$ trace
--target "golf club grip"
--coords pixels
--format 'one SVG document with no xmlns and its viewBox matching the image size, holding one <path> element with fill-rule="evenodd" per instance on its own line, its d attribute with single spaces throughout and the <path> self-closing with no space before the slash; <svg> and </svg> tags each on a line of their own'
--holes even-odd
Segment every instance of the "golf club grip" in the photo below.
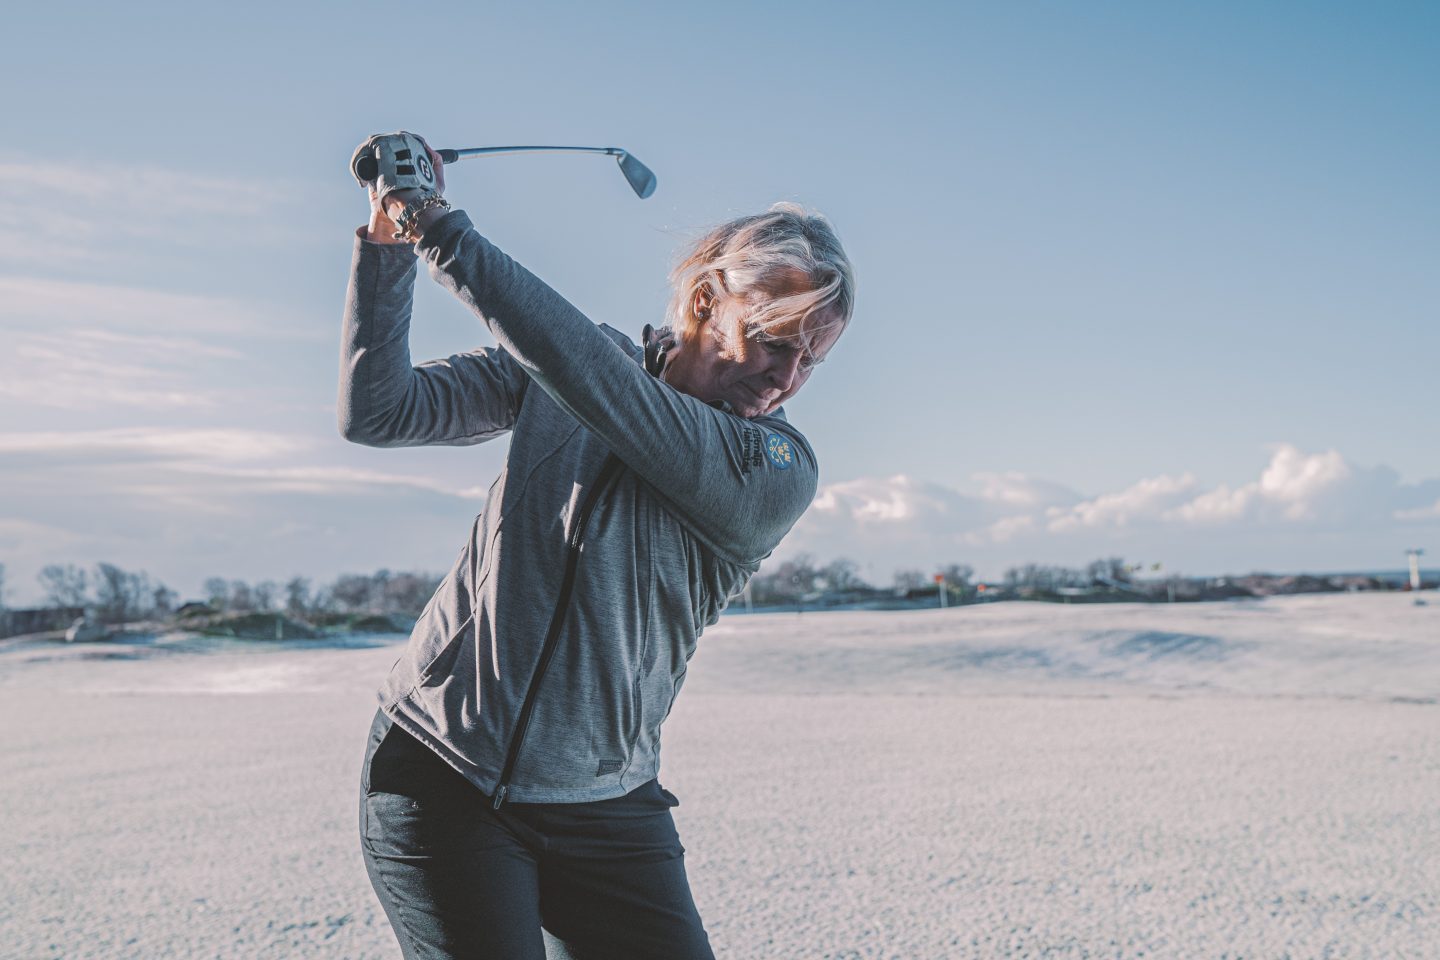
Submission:
<svg viewBox="0 0 1440 960">
<path fill-rule="evenodd" d="M 435 151 L 443 164 L 452 164 L 458 161 L 460 158 L 457 150 L 453 149 L 443 149 Z"/>
</svg>

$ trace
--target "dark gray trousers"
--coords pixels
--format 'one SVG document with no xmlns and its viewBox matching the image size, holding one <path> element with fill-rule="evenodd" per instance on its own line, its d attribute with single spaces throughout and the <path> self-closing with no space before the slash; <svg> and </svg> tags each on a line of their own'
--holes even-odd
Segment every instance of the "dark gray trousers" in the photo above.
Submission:
<svg viewBox="0 0 1440 960">
<path fill-rule="evenodd" d="M 688 885 L 681 846 L 669 809 L 679 802 L 654 779 L 620 798 L 586 803 L 550 804 L 509 803 L 495 812 L 486 795 L 379 711 L 372 725 L 363 768 L 360 813 L 361 845 L 370 879 L 395 931 L 405 960 L 546 960 L 566 957 L 581 960 L 660 958 L 667 960 L 714 960 Z"/>
</svg>

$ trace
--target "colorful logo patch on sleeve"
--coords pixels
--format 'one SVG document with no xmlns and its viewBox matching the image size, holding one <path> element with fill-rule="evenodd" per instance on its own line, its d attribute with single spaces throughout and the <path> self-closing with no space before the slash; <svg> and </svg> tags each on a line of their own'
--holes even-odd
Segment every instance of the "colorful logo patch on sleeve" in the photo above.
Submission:
<svg viewBox="0 0 1440 960">
<path fill-rule="evenodd" d="M 794 461 L 794 453 L 791 441 L 780 434 L 769 433 L 766 440 L 766 452 L 771 463 L 779 469 L 789 469 Z"/>
</svg>

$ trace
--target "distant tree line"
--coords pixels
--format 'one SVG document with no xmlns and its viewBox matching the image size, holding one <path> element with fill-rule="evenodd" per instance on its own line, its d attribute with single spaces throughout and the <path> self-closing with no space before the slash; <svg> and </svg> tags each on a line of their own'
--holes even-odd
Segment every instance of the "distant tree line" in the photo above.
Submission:
<svg viewBox="0 0 1440 960">
<path fill-rule="evenodd" d="M 440 576 L 428 573 L 396 572 L 383 569 L 371 574 L 343 574 L 331 584 L 312 588 L 311 579 L 299 576 L 291 577 L 283 586 L 273 581 L 249 584 L 242 580 L 228 580 L 217 577 L 207 579 L 203 586 L 206 603 L 216 610 L 227 612 L 266 612 L 279 610 L 298 617 L 335 613 L 418 614 L 430 599 L 441 580 Z"/>
<path fill-rule="evenodd" d="M 210 577 L 203 584 L 203 602 L 218 613 L 282 612 L 302 619 L 324 614 L 374 613 L 379 614 L 419 614 L 440 582 L 439 575 L 414 572 L 394 572 L 382 569 L 372 574 L 344 574 L 328 585 L 313 587 L 311 579 L 295 575 L 283 584 L 270 580 L 253 583 L 244 580 Z M 108 624 L 167 618 L 177 611 L 178 594 L 144 572 L 127 571 L 116 565 L 102 562 L 89 569 L 72 564 L 47 564 L 37 575 L 47 606 L 58 609 L 82 608 L 93 611 L 96 619 Z M 4 567 L 0 564 L 0 607 L 4 604 Z"/>
<path fill-rule="evenodd" d="M 799 554 L 771 568 L 763 568 L 750 582 L 751 601 L 758 605 L 785 604 L 820 595 L 880 593 L 886 590 L 866 582 L 859 574 L 859 565 L 847 558 L 837 558 L 822 564 L 809 554 Z M 986 585 L 1000 593 L 1053 592 L 1061 588 L 1126 585 L 1131 582 L 1134 566 L 1126 564 L 1122 557 L 1096 559 L 1082 569 L 1051 565 L 1027 564 L 1007 569 L 1000 580 Z M 928 571 L 918 568 L 905 568 L 894 571 L 888 590 L 901 597 L 935 592 L 942 583 L 951 599 L 963 600 L 976 596 L 980 586 L 973 566 L 962 563 L 948 563 Z"/>
<path fill-rule="evenodd" d="M 121 623 L 141 619 L 162 618 L 173 612 L 177 595 L 163 583 L 152 581 L 147 573 L 126 571 L 115 564 L 100 562 L 90 571 L 72 564 L 54 564 L 44 567 L 37 577 L 49 605 L 58 608 L 92 608 L 97 619 L 105 623 Z"/>
<path fill-rule="evenodd" d="M 1100 558 L 1081 568 L 1029 563 L 1007 569 L 999 581 L 977 582 L 973 566 L 955 562 L 931 569 L 911 568 L 896 569 L 888 586 L 875 586 L 860 576 L 858 563 L 844 556 L 821 563 L 811 554 L 803 553 L 764 568 L 749 581 L 750 601 L 759 607 L 797 604 L 822 596 L 826 603 L 868 602 L 872 597 L 894 596 L 912 598 L 935 594 L 942 582 L 951 601 L 1009 597 L 1046 599 L 1066 590 L 1093 588 L 1127 596 L 1155 590 L 1156 580 L 1137 583 L 1132 574 L 1141 568 L 1118 557 Z M 296 576 L 282 583 L 270 579 L 258 582 L 212 577 L 204 581 L 202 600 L 217 613 L 280 613 L 316 623 L 328 617 L 370 614 L 419 615 L 442 579 L 433 573 L 381 570 L 368 574 L 345 574 L 328 584 L 315 586 L 309 578 Z M 37 575 L 48 605 L 58 610 L 87 609 L 106 624 L 165 618 L 176 612 L 177 594 L 145 573 L 128 571 L 109 563 L 99 563 L 89 570 L 70 564 L 51 564 Z M 0 609 L 5 595 L 5 568 L 0 563 Z M 1185 591 L 1181 578 L 1169 578 L 1170 589 Z M 1266 588 L 1252 585 L 1257 593 Z"/>
<path fill-rule="evenodd" d="M 803 553 L 780 563 L 772 569 L 763 569 L 750 580 L 751 601 L 760 605 L 789 603 L 819 594 L 857 594 L 886 592 L 887 588 L 879 588 L 859 576 L 859 566 L 855 561 L 843 557 L 821 564 L 811 554 Z M 962 596 L 974 590 L 974 570 L 970 565 L 956 563 L 943 566 L 931 573 L 916 569 L 901 569 L 894 573 L 889 591 L 899 594 L 936 589 L 936 576 L 940 577 L 950 591 Z"/>
<path fill-rule="evenodd" d="M 1126 564 L 1122 558 L 1112 557 L 1095 560 L 1083 568 L 1070 568 L 1062 566 L 1027 564 L 1004 571 L 1002 582 L 1005 587 L 1014 590 L 1054 591 L 1061 588 L 1075 588 L 1092 586 L 1096 584 L 1127 584 L 1132 582 L 1132 566 Z"/>
</svg>

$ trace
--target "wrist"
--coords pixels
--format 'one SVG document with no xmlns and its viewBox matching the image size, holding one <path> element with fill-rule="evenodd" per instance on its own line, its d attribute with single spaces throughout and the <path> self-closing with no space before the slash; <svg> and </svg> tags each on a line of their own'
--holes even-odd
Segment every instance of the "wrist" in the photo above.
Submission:
<svg viewBox="0 0 1440 960">
<path fill-rule="evenodd" d="M 382 211 L 374 210 L 366 228 L 364 239 L 369 242 L 384 244 L 403 244 L 407 241 L 395 239 L 394 235 L 397 231 L 394 221 Z"/>
<path fill-rule="evenodd" d="M 426 192 L 416 188 L 406 188 L 392 191 L 386 195 L 380 204 L 381 211 L 387 219 L 393 222 L 398 219 L 406 206 L 413 200 L 422 196 Z"/>
<path fill-rule="evenodd" d="M 437 191 L 417 191 L 393 217 L 396 229 L 393 235 L 397 240 L 414 243 L 422 238 L 425 228 L 449 211 L 450 205 Z"/>
<path fill-rule="evenodd" d="M 451 212 L 449 206 L 430 206 L 423 210 L 414 218 L 411 233 L 417 236 L 417 240 L 422 238 L 432 225 Z"/>
</svg>

